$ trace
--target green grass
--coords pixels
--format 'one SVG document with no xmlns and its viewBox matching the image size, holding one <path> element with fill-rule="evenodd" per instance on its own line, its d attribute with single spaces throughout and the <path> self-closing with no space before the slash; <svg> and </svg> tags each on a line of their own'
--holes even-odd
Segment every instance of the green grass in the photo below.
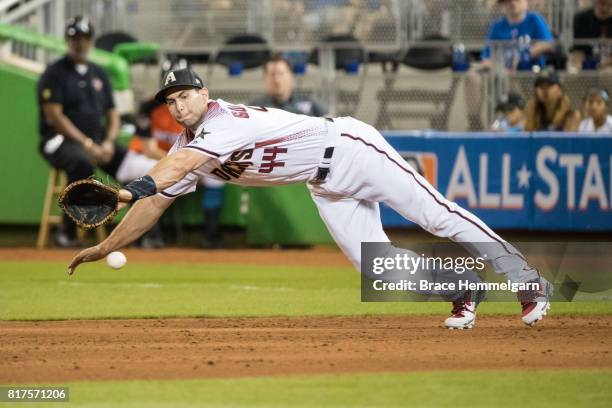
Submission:
<svg viewBox="0 0 612 408">
<path fill-rule="evenodd" d="M 70 387 L 70 402 L 46 404 L 38 403 L 20 403 L 19 407 L 104 407 L 127 408 L 146 407 L 150 408 L 189 407 L 323 407 L 364 407 L 373 408 L 412 407 L 516 407 L 520 406 L 537 407 L 608 407 L 612 393 L 612 371 L 549 371 L 529 372 L 462 371 L 450 372 L 380 373 L 374 374 L 299 376 L 282 378 L 274 377 L 169 381 L 82 382 L 60 385 Z"/>
<path fill-rule="evenodd" d="M 417 314 L 448 313 L 449 305 L 445 303 L 364 303 L 360 302 L 359 275 L 350 268 L 323 268 L 305 267 L 173 264 L 156 265 L 141 263 L 130 263 L 121 271 L 113 271 L 102 262 L 83 265 L 73 277 L 67 277 L 65 264 L 56 262 L 4 262 L 0 263 L 0 320 L 30 320 L 98 318 L 197 316 L 269 316 L 383 314 Z M 576 302 L 572 303 L 555 303 L 553 313 L 612 313 L 612 302 Z M 486 303 L 481 306 L 481 313 L 517 313 L 517 303 Z"/>
</svg>

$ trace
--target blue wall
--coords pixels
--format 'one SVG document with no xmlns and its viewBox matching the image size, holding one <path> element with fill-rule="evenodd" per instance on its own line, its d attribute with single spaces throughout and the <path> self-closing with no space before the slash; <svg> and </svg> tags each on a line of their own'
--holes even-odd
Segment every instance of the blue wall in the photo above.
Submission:
<svg viewBox="0 0 612 408">
<path fill-rule="evenodd" d="M 612 178 L 610 165 L 612 153 L 612 133 L 600 136 L 581 134 L 549 133 L 518 133 L 512 134 L 488 133 L 386 132 L 385 137 L 413 167 L 417 167 L 434 186 L 448 198 L 455 201 L 481 218 L 493 228 L 503 228 L 545 230 L 612 230 Z M 412 225 L 383 204 L 382 213 L 383 225 L 395 227 Z"/>
</svg>

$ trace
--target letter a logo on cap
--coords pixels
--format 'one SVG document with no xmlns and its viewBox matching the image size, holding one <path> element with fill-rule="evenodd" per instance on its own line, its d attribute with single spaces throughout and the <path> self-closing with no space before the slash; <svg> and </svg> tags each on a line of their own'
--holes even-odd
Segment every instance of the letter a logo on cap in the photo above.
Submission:
<svg viewBox="0 0 612 408">
<path fill-rule="evenodd" d="M 167 86 L 169 83 L 177 81 L 176 80 L 174 73 L 175 72 L 169 72 L 167 76 L 166 77 L 165 81 L 164 86 Z"/>
</svg>

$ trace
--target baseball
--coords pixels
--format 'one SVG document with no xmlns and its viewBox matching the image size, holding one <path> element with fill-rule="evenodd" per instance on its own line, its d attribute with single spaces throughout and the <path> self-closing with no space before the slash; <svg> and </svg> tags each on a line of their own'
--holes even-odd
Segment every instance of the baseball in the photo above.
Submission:
<svg viewBox="0 0 612 408">
<path fill-rule="evenodd" d="M 116 251 L 111 253 L 106 257 L 106 259 L 108 264 L 111 268 L 115 269 L 119 269 L 123 267 L 126 263 L 127 261 L 126 257 L 122 252 Z"/>
</svg>

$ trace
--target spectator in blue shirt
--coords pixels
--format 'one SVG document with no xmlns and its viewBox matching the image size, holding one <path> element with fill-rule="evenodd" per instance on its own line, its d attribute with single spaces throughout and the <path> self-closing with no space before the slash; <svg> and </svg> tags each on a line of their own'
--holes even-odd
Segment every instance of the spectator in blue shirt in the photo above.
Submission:
<svg viewBox="0 0 612 408">
<path fill-rule="evenodd" d="M 543 54 L 553 48 L 552 43 L 554 39 L 546 21 L 543 16 L 535 12 L 529 11 L 528 0 L 500 0 L 497 2 L 502 4 L 504 12 L 504 16 L 493 22 L 489 30 L 487 37 L 487 45 L 480 56 L 485 64 L 489 63 L 491 56 L 491 47 L 490 42 L 495 41 L 512 41 L 518 43 L 523 42 L 527 45 L 527 49 L 523 51 L 526 54 L 518 55 L 519 59 L 515 64 L 515 67 L 530 69 L 534 65 L 545 66 L 545 60 Z"/>
<path fill-rule="evenodd" d="M 534 65 L 544 66 L 545 62 L 543 54 L 553 49 L 553 36 L 544 18 L 538 13 L 529 11 L 529 5 L 527 0 L 497 0 L 502 7 L 504 16 L 495 21 L 491 25 L 486 39 L 487 44 L 482 53 L 482 69 L 486 69 L 492 66 L 491 58 L 496 59 L 498 55 L 491 55 L 491 43 L 497 41 L 507 41 L 511 43 L 502 48 L 504 63 L 509 69 L 530 69 Z M 469 131 L 475 131 L 482 130 L 481 112 L 482 104 L 481 96 L 482 84 L 481 76 L 478 70 L 471 70 L 466 74 L 465 95 Z M 518 49 L 519 44 L 523 44 L 523 49 Z"/>
</svg>

